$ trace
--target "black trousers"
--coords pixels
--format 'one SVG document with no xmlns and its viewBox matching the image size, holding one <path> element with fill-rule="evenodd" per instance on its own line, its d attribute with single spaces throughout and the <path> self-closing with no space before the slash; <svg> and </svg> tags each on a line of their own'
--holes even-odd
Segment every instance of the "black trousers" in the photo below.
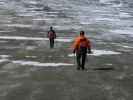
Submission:
<svg viewBox="0 0 133 100">
<path fill-rule="evenodd" d="M 78 53 L 80 52 L 76 53 L 77 66 L 77 69 L 80 69 L 80 67 L 83 71 L 85 69 L 84 65 L 85 67 L 86 55 L 87 53 L 86 52 L 82 53 Z"/>
<path fill-rule="evenodd" d="M 49 39 L 50 43 L 50 48 L 54 48 L 54 39 L 52 38 L 53 39 Z"/>
</svg>

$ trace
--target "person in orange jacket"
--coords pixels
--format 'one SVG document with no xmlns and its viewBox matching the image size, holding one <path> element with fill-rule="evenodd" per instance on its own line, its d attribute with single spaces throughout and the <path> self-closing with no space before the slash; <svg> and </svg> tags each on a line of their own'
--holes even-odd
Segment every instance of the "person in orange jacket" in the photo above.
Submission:
<svg viewBox="0 0 133 100">
<path fill-rule="evenodd" d="M 77 66 L 77 70 L 80 70 L 80 67 L 83 71 L 85 69 L 84 65 L 85 66 L 86 57 L 87 53 L 92 53 L 91 49 L 91 45 L 90 40 L 85 37 L 85 35 L 84 31 L 80 31 L 80 36 L 78 36 L 75 40 L 73 44 L 73 53 L 76 53 Z"/>
</svg>

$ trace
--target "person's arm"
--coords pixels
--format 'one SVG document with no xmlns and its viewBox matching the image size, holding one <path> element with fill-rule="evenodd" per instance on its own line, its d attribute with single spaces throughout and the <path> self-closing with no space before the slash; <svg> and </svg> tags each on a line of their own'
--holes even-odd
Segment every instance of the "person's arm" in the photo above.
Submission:
<svg viewBox="0 0 133 100">
<path fill-rule="evenodd" d="M 73 50 L 73 53 L 77 52 L 76 51 L 75 47 Z"/>
<path fill-rule="evenodd" d="M 73 46 L 72 44 L 73 49 L 73 53 L 75 53 L 77 51 L 78 47 L 78 42 L 77 37 L 74 41 Z"/>
<path fill-rule="evenodd" d="M 55 39 L 57 37 L 55 32 Z"/>
<path fill-rule="evenodd" d="M 88 43 L 88 52 L 89 54 L 92 53 L 91 46 L 91 42 L 88 40 L 87 39 Z"/>
<path fill-rule="evenodd" d="M 49 30 L 47 33 L 47 37 L 49 38 Z"/>
<path fill-rule="evenodd" d="M 54 38 L 56 38 L 56 34 L 54 30 L 53 32 L 54 34 Z"/>
</svg>

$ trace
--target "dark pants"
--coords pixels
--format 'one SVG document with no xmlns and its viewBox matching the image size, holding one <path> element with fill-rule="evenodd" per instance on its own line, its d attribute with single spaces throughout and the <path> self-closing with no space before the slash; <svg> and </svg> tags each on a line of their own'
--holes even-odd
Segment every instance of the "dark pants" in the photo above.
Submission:
<svg viewBox="0 0 133 100">
<path fill-rule="evenodd" d="M 81 69 L 84 70 L 85 69 L 84 65 L 85 67 L 86 56 L 86 52 L 84 53 L 79 53 L 81 52 L 77 53 L 76 54 L 77 65 L 77 69 L 83 68 Z"/>
<path fill-rule="evenodd" d="M 49 39 L 50 43 L 50 48 L 54 48 L 54 39 L 52 38 L 53 39 Z"/>
</svg>

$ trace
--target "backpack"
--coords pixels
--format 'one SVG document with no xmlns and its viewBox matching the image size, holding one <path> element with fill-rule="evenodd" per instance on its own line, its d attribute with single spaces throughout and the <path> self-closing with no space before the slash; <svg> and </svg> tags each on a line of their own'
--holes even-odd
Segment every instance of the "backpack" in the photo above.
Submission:
<svg viewBox="0 0 133 100">
<path fill-rule="evenodd" d="M 87 51 L 87 39 L 86 38 L 82 38 L 80 39 L 79 48 L 79 52 L 82 53 L 86 53 Z"/>
<path fill-rule="evenodd" d="M 51 30 L 51 31 L 48 32 L 48 37 L 52 39 L 56 38 L 55 32 Z"/>
<path fill-rule="evenodd" d="M 87 48 L 87 42 L 86 38 L 81 38 L 80 40 L 79 47 L 82 48 L 82 47 Z"/>
</svg>

